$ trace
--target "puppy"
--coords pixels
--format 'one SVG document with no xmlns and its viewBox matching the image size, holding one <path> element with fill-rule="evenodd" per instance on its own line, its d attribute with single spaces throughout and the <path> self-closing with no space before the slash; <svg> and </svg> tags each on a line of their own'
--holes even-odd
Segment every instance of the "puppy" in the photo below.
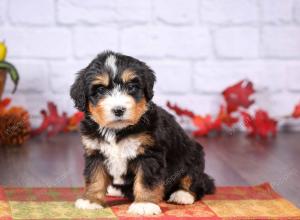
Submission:
<svg viewBox="0 0 300 220">
<path fill-rule="evenodd" d="M 152 102 L 153 92 L 153 87 L 155 80 L 154 72 L 143 62 L 129 56 L 109 51 L 100 54 L 84 69 L 79 72 L 75 81 L 71 88 L 70 94 L 75 103 L 76 108 L 85 113 L 85 117 L 80 127 L 85 153 L 85 191 L 83 197 L 75 202 L 76 208 L 87 209 L 102 209 L 105 205 L 105 196 L 107 192 L 111 195 L 123 195 L 134 201 L 128 209 L 129 213 L 145 215 L 157 214 L 162 213 L 158 203 L 163 200 L 178 204 L 191 204 L 205 195 L 213 193 L 215 189 L 214 181 L 204 171 L 204 153 L 201 145 L 189 137 L 170 114 Z"/>
</svg>

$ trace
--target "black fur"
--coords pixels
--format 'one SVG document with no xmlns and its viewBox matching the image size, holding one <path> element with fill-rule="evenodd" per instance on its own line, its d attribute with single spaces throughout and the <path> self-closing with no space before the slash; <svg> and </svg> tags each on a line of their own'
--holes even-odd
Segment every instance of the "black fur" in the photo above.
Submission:
<svg viewBox="0 0 300 220">
<path fill-rule="evenodd" d="M 83 70 L 79 72 L 75 82 L 72 86 L 70 91 L 70 95 L 73 100 L 74 100 L 76 108 L 81 111 L 86 112 L 87 100 L 86 93 L 88 93 L 84 90 L 86 89 L 85 84 L 85 70 Z"/>
<path fill-rule="evenodd" d="M 136 168 L 139 167 L 143 170 L 144 184 L 151 189 L 163 181 L 165 190 L 164 198 L 168 199 L 171 193 L 181 188 L 180 182 L 183 177 L 188 176 L 192 178 L 192 184 L 190 190 L 196 195 L 196 199 L 200 199 L 206 194 L 214 193 L 215 187 L 213 179 L 204 172 L 205 165 L 203 149 L 201 145 L 187 135 L 185 132 L 175 120 L 173 116 L 152 102 L 153 92 L 153 87 L 155 80 L 154 72 L 145 64 L 137 59 L 119 54 L 115 54 L 118 58 L 117 63 L 119 73 L 126 68 L 131 68 L 138 72 L 141 79 L 141 86 L 145 97 L 148 102 L 148 109 L 142 116 L 137 124 L 119 130 L 115 130 L 117 142 L 133 134 L 146 133 L 150 135 L 154 140 L 154 145 L 145 149 L 144 153 L 129 161 L 127 173 L 123 177 L 125 183 L 122 185 L 114 185 L 115 187 L 120 188 L 126 196 L 133 199 L 133 186 Z M 108 71 L 103 65 L 106 56 L 113 52 L 106 52 L 99 55 L 87 68 L 80 72 L 74 84 L 71 89 L 71 96 L 75 101 L 75 106 L 80 110 L 86 113 L 85 119 L 81 122 L 81 133 L 89 138 L 94 139 L 104 140 L 103 134 L 99 134 L 98 130 L 99 125 L 91 119 L 87 108 L 87 104 L 91 99 L 90 86 L 91 78 L 94 74 L 98 74 L 102 71 Z M 94 167 L 106 158 L 99 152 L 86 157 L 85 175 L 87 180 Z"/>
</svg>

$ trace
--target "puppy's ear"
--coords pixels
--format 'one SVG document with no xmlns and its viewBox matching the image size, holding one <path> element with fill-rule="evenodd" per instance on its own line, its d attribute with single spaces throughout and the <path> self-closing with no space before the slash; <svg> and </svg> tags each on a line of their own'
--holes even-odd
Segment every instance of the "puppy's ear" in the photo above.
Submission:
<svg viewBox="0 0 300 220">
<path fill-rule="evenodd" d="M 145 86 L 144 90 L 145 96 L 147 101 L 150 101 L 152 98 L 154 94 L 153 90 L 154 84 L 156 80 L 155 74 L 154 73 L 152 69 L 148 68 L 147 69 L 144 76 L 145 76 Z"/>
<path fill-rule="evenodd" d="M 87 104 L 87 97 L 86 93 L 84 77 L 85 73 L 85 69 L 84 69 L 79 72 L 75 81 L 71 87 L 70 94 L 71 98 L 74 100 L 75 106 L 79 111 L 86 112 Z"/>
</svg>

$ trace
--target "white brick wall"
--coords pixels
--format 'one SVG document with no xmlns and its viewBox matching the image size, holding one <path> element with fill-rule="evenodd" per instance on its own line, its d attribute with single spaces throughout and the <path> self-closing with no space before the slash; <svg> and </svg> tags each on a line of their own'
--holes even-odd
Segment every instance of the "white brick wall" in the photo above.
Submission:
<svg viewBox="0 0 300 220">
<path fill-rule="evenodd" d="M 8 60 L 16 64 L 21 74 L 19 90 L 14 96 L 14 103 L 26 106 L 32 113 L 34 119 L 38 119 L 40 109 L 45 106 L 48 100 L 53 100 L 58 104 L 60 109 L 70 113 L 74 111 L 68 92 L 75 73 L 82 68 L 99 52 L 106 49 L 116 50 L 139 58 L 149 63 L 157 73 L 156 95 L 155 100 L 162 105 L 169 99 L 200 113 L 215 112 L 221 100 L 219 93 L 228 85 L 244 78 L 254 81 L 257 91 L 258 104 L 270 111 L 274 115 L 288 114 L 295 103 L 300 100 L 300 0 L 163 0 L 133 0 L 129 1 L 119 0 L 12 0 L 0 0 L 0 40 L 5 39 L 9 49 Z M 8 81 L 5 95 L 9 96 L 13 85 Z"/>
<path fill-rule="evenodd" d="M 205 0 L 200 1 L 200 11 L 201 19 L 205 22 L 219 24 L 254 24 L 258 23 L 259 19 L 259 9 L 257 5 L 259 0 Z M 283 0 L 281 4 L 284 4 Z"/>
<path fill-rule="evenodd" d="M 246 27 L 228 27 L 226 28 L 219 28 L 217 31 L 216 29 L 214 37 L 216 48 L 216 56 L 219 58 L 257 58 L 259 55 L 259 32 L 258 28 Z"/>
<path fill-rule="evenodd" d="M 262 30 L 262 47 L 263 55 L 267 58 L 300 58 L 300 43 L 299 39 L 300 31 L 300 27 L 286 26 L 288 27 L 264 27 Z"/>
<path fill-rule="evenodd" d="M 159 22 L 177 25 L 181 25 L 194 24 L 197 22 L 198 9 L 197 0 L 189 0 L 187 4 L 183 4 L 181 0 L 165 0 L 163 1 L 159 0 L 155 0 L 154 4 L 153 5 L 155 16 L 156 21 L 161 21 Z"/>
<path fill-rule="evenodd" d="M 55 20 L 54 13 L 54 9 L 55 5 L 53 0 L 42 0 L 44 1 L 36 0 L 27 0 L 25 5 L 23 0 L 10 0 L 8 4 L 8 15 L 12 24 L 19 25 L 21 26 L 26 24 L 31 25 L 47 25 L 54 24 Z"/>
<path fill-rule="evenodd" d="M 265 23 L 285 23 L 292 22 L 293 18 L 293 0 L 285 0 L 283 3 L 283 0 L 262 0 L 258 3 L 261 4 L 262 17 L 262 21 Z"/>
</svg>

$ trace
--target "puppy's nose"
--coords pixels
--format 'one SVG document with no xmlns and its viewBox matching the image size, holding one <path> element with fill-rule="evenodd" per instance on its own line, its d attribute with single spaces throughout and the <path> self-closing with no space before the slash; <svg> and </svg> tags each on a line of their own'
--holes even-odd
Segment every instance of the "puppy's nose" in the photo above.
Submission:
<svg viewBox="0 0 300 220">
<path fill-rule="evenodd" d="M 112 111 L 113 112 L 115 116 L 119 117 L 123 115 L 126 109 L 126 108 L 118 106 L 118 107 L 113 108 Z"/>
</svg>

